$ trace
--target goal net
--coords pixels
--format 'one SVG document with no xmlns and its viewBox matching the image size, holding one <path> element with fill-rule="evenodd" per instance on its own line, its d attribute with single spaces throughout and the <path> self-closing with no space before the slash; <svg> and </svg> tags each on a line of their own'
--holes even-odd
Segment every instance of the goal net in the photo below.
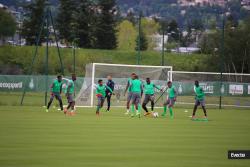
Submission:
<svg viewBox="0 0 250 167">
<path fill-rule="evenodd" d="M 172 71 L 172 78 L 173 82 L 177 89 L 178 93 L 177 105 L 187 107 L 189 104 L 192 108 L 194 104 L 194 80 L 198 80 L 206 95 L 206 103 L 208 107 L 218 107 L 221 99 L 221 103 L 222 107 L 235 107 L 250 108 L 250 74 L 228 73 L 222 73 L 222 76 L 220 73 L 206 72 L 194 72 L 176 71 Z"/>
<path fill-rule="evenodd" d="M 111 106 L 125 106 L 126 102 L 126 96 L 124 96 L 124 92 L 129 78 L 131 73 L 135 73 L 140 77 L 138 78 L 144 82 L 148 76 L 154 84 L 164 87 L 166 85 L 166 81 L 172 80 L 172 66 L 156 66 L 136 65 L 114 64 L 94 63 L 86 65 L 85 77 L 84 82 L 81 89 L 76 98 L 76 106 L 87 106 L 92 107 L 96 105 L 95 88 L 95 84 L 96 86 L 98 80 L 101 79 L 106 83 L 107 79 L 105 78 L 109 75 L 112 76 L 115 83 L 114 95 L 112 97 Z M 159 96 L 160 92 L 156 92 L 157 96 Z"/>
</svg>

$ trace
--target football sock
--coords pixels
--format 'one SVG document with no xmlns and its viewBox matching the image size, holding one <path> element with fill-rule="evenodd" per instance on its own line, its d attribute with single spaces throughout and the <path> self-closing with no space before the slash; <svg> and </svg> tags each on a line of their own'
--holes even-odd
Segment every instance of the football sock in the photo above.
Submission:
<svg viewBox="0 0 250 167">
<path fill-rule="evenodd" d="M 195 115 L 197 109 L 197 106 L 195 105 L 194 107 L 192 116 L 196 116 Z"/>
<path fill-rule="evenodd" d="M 170 114 L 170 116 L 173 117 L 173 112 L 172 107 L 169 108 Z"/>
<path fill-rule="evenodd" d="M 96 111 L 99 112 L 100 108 L 100 106 L 97 106 L 97 107 Z"/>
<path fill-rule="evenodd" d="M 154 102 L 151 102 L 151 110 L 153 113 L 154 107 Z"/>
<path fill-rule="evenodd" d="M 205 107 L 204 106 L 202 107 L 205 117 L 207 117 L 207 113 Z"/>
<path fill-rule="evenodd" d="M 144 105 L 143 103 L 142 107 L 145 111 L 146 112 L 148 113 L 148 110 L 145 103 Z"/>
<path fill-rule="evenodd" d="M 59 101 L 59 103 L 61 111 L 63 111 L 63 104 L 61 99 L 57 100 Z"/>
<path fill-rule="evenodd" d="M 132 104 L 131 107 L 132 114 L 133 113 L 135 112 L 134 104 Z"/>
<path fill-rule="evenodd" d="M 53 100 L 51 100 L 48 102 L 47 109 L 49 109 L 51 104 Z"/>
<path fill-rule="evenodd" d="M 164 106 L 164 114 L 166 114 L 167 110 L 167 106 Z"/>
<path fill-rule="evenodd" d="M 67 111 L 71 106 L 71 102 L 70 102 L 67 107 Z"/>
</svg>

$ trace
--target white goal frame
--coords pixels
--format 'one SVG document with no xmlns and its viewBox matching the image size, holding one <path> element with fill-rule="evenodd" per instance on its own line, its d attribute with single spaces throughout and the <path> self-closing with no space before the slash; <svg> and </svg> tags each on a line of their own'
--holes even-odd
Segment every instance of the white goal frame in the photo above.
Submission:
<svg viewBox="0 0 250 167">
<path fill-rule="evenodd" d="M 224 73 L 216 72 L 197 72 L 183 71 L 171 71 L 172 73 L 181 74 L 201 74 L 216 75 L 221 75 L 219 74 L 225 75 L 240 76 L 250 76 L 250 74 L 244 73 L 226 73 L 222 72 Z"/>
<path fill-rule="evenodd" d="M 95 80 L 95 69 L 97 65 L 106 66 L 114 66 L 118 67 L 116 66 L 125 67 L 133 67 L 150 68 L 160 68 L 164 69 L 167 68 L 169 69 L 168 74 L 169 72 L 169 80 L 172 81 L 172 75 L 173 67 L 171 66 L 158 66 L 142 65 L 135 65 L 119 64 L 115 64 L 99 63 L 91 63 L 93 64 L 92 68 L 91 81 L 91 102 L 90 107 L 93 107 L 94 105 L 94 92 L 95 82 L 94 84 Z"/>
<path fill-rule="evenodd" d="M 173 74 L 194 74 L 209 75 L 215 75 L 230 76 L 240 76 L 244 77 L 245 76 L 249 76 L 250 78 L 250 74 L 248 73 L 228 73 L 212 72 L 199 72 L 183 71 L 168 71 L 171 73 L 170 76 L 173 77 Z M 193 105 L 195 103 L 181 102 L 177 102 L 177 104 Z M 222 104 L 223 107 L 235 107 L 235 105 L 232 105 Z M 207 104 L 205 105 L 212 106 L 217 106 L 218 108 L 219 104 Z M 236 107 L 243 108 L 249 108 L 249 106 L 238 106 Z M 219 80 L 218 82 L 220 82 Z M 224 82 L 223 80 L 222 82 Z"/>
</svg>

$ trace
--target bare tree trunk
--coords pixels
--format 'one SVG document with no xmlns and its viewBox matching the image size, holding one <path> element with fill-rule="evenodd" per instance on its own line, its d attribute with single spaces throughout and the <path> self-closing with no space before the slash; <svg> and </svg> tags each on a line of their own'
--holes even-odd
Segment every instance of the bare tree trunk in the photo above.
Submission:
<svg viewBox="0 0 250 167">
<path fill-rule="evenodd" d="M 244 70 L 245 58 L 245 57 L 247 53 L 246 48 L 245 50 L 242 62 L 242 66 L 241 73 L 243 74 Z M 243 76 L 242 74 L 241 77 L 241 82 L 243 82 Z"/>
<path fill-rule="evenodd" d="M 229 76 L 228 77 L 228 81 L 231 81 L 231 73 L 230 75 L 231 71 L 230 68 L 230 64 L 227 64 Z"/>
<path fill-rule="evenodd" d="M 235 65 L 233 61 L 232 60 L 232 65 L 235 73 L 237 73 Z M 237 83 L 237 76 L 235 74 L 235 80 Z"/>
</svg>

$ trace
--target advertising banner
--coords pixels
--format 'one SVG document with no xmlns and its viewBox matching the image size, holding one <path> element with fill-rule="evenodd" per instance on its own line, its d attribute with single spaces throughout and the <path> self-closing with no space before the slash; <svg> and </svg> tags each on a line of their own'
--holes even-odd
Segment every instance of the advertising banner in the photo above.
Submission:
<svg viewBox="0 0 250 167">
<path fill-rule="evenodd" d="M 23 91 L 24 87 L 26 91 L 35 92 L 41 92 L 45 91 L 47 85 L 48 90 L 49 92 L 49 87 L 56 78 L 56 76 L 48 76 L 48 83 L 46 80 L 46 76 L 36 75 L 38 76 L 16 75 L 0 75 L 0 91 L 10 92 L 14 92 Z M 222 82 L 222 86 L 220 82 L 202 82 L 201 80 L 200 85 L 203 89 L 206 96 L 250 96 L 250 87 L 249 83 L 238 83 Z M 194 89 L 194 82 L 183 82 L 173 81 L 173 85 L 174 85 L 179 96 L 195 96 Z M 115 85 L 115 91 L 121 94 L 123 93 L 127 84 L 127 78 L 113 78 Z M 85 85 L 84 80 L 92 80 L 89 78 L 77 77 L 75 84 L 76 92 L 78 92 L 82 87 L 91 88 L 91 85 Z M 162 80 L 152 80 L 153 83 L 158 86 L 165 90 L 166 86 L 167 86 L 167 82 Z M 64 87 L 70 77 L 63 77 L 63 83 Z M 158 93 L 162 93 L 156 89 L 155 92 Z M 94 82 L 97 83 L 97 77 Z M 102 79 L 106 82 L 106 78 Z M 145 81 L 142 82 L 145 83 Z"/>
<path fill-rule="evenodd" d="M 243 93 L 243 85 L 230 84 L 229 87 L 229 94 L 236 95 L 242 95 Z"/>
<path fill-rule="evenodd" d="M 0 75 L 0 91 L 10 92 L 14 92 L 23 91 L 25 87 L 26 91 L 39 92 L 45 91 L 46 87 L 47 85 L 48 87 L 48 92 L 50 88 L 49 87 L 56 78 L 56 76 L 48 76 L 48 84 L 46 81 L 46 76 L 35 76 L 17 75 Z M 80 90 L 80 89 L 82 86 L 84 79 L 85 78 L 80 77 L 79 76 L 75 82 L 76 91 Z M 69 77 L 63 77 L 63 83 L 66 84 Z"/>
</svg>

